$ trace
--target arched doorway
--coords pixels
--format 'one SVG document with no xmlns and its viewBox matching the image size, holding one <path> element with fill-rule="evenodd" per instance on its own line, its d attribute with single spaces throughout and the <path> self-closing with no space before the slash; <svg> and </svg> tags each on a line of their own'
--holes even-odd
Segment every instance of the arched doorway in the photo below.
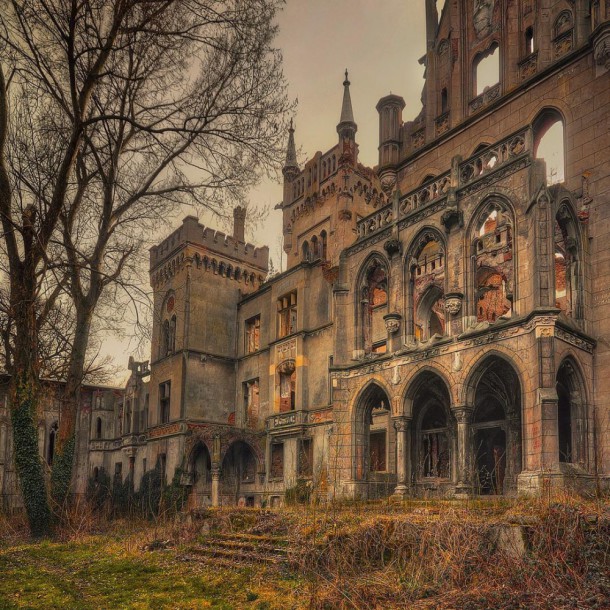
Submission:
<svg viewBox="0 0 610 610">
<path fill-rule="evenodd" d="M 358 402 L 354 425 L 355 456 L 354 463 L 354 480 L 367 484 L 365 495 L 371 498 L 387 495 L 393 492 L 394 487 L 390 482 L 392 468 L 390 457 L 390 448 L 394 442 L 390 425 L 390 402 L 387 394 L 377 383 L 372 383 L 363 392 Z"/>
<path fill-rule="evenodd" d="M 416 486 L 422 489 L 439 490 L 453 481 L 455 471 L 456 423 L 450 409 L 450 396 L 447 386 L 441 377 L 433 371 L 424 371 L 416 377 L 407 395 L 407 399 L 411 402 L 413 416 L 411 434 L 411 478 Z"/>
<path fill-rule="evenodd" d="M 474 410 L 471 423 L 471 449 L 474 492 L 483 495 L 499 495 L 516 491 L 517 477 L 521 470 L 521 393 L 519 379 L 513 367 L 505 360 L 498 356 L 491 356 L 481 363 L 475 372 L 474 403 Z"/>
<path fill-rule="evenodd" d="M 254 506 L 256 475 L 256 459 L 253 449 L 245 441 L 235 441 L 230 446 L 225 454 L 221 467 L 220 490 L 223 504 L 243 504 L 247 506 Z"/>
<path fill-rule="evenodd" d="M 578 464 L 586 468 L 587 463 L 586 422 L 586 401 L 583 381 L 575 363 L 569 358 L 563 361 L 559 367 L 556 379 L 556 387 L 558 399 L 558 436 L 559 462 L 566 463 Z"/>
<path fill-rule="evenodd" d="M 191 508 L 196 508 L 211 505 L 211 457 L 206 445 L 202 443 L 198 443 L 194 449 L 192 456 L 191 470 L 193 475 L 191 493 L 189 504 Z"/>
</svg>

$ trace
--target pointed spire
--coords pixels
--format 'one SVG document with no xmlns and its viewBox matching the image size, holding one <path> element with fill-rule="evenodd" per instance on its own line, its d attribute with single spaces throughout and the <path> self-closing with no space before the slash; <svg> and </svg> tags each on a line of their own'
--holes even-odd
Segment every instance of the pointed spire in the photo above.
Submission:
<svg viewBox="0 0 610 610">
<path fill-rule="evenodd" d="M 343 83 L 344 89 L 343 100 L 340 121 L 336 128 L 341 138 L 346 138 L 355 139 L 355 134 L 357 130 L 357 126 L 354 120 L 349 85 L 350 87 L 350 82 L 348 78 L 348 72 L 346 68 L 345 75 L 345 79 Z"/>
<path fill-rule="evenodd" d="M 298 174 L 299 170 L 297 159 L 294 135 L 295 130 L 293 126 L 293 121 L 291 117 L 290 122 L 288 144 L 287 143 L 286 159 L 283 171 L 284 176 L 294 175 Z"/>
</svg>

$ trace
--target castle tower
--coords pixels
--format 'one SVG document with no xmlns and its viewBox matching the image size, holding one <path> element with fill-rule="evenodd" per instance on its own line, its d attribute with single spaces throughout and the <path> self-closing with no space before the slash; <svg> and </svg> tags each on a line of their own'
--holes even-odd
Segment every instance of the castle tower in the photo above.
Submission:
<svg viewBox="0 0 610 610">
<path fill-rule="evenodd" d="M 348 72 L 346 68 L 345 75 L 345 79 L 343 83 L 344 89 L 340 121 L 337 127 L 337 132 L 339 135 L 340 142 L 347 140 L 355 141 L 355 135 L 357 131 L 357 125 L 354 120 L 353 113 L 350 91 L 350 82 L 348 78 Z"/>
</svg>

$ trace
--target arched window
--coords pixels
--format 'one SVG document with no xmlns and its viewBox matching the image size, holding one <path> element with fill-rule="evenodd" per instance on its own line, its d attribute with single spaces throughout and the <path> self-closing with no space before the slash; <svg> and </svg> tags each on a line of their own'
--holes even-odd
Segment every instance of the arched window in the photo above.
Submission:
<svg viewBox="0 0 610 610">
<path fill-rule="evenodd" d="M 559 112 L 553 109 L 546 109 L 536 118 L 533 124 L 534 148 L 534 157 L 538 159 L 543 159 L 546 164 L 546 169 L 547 185 L 559 183 L 564 181 L 565 173 L 564 146 L 564 130 L 562 118 Z"/>
<path fill-rule="evenodd" d="M 407 259 L 409 263 L 409 282 L 406 325 L 408 334 L 417 340 L 424 341 L 436 335 L 444 336 L 446 329 L 446 322 L 444 306 L 445 266 L 445 252 L 443 243 L 439 235 L 435 231 L 425 230 L 415 241 L 411 248 Z"/>
<path fill-rule="evenodd" d="M 47 452 L 47 462 L 50 467 L 53 462 L 54 455 L 56 443 L 56 438 L 58 430 L 58 422 L 54 422 L 50 428 L 48 441 Z"/>
<path fill-rule="evenodd" d="M 441 114 L 443 114 L 448 111 L 449 107 L 448 106 L 448 95 L 447 88 L 443 88 L 441 91 Z"/>
<path fill-rule="evenodd" d="M 499 202 L 491 202 L 484 207 L 479 216 L 474 229 L 473 242 L 473 255 L 475 291 L 475 303 L 477 321 L 493 323 L 502 316 L 509 317 L 512 313 L 514 271 L 512 233 L 512 221 L 508 208 Z"/>
<path fill-rule="evenodd" d="M 586 468 L 587 464 L 587 445 L 586 432 L 587 426 L 586 422 L 587 416 L 586 399 L 582 377 L 574 361 L 567 359 L 560 364 L 556 379 L 556 387 L 558 399 L 557 411 L 559 462 L 579 464 Z"/>
<path fill-rule="evenodd" d="M 289 360 L 282 363 L 278 366 L 278 375 L 277 382 L 279 393 L 279 411 L 284 412 L 296 409 L 296 370 L 294 360 Z"/>
<path fill-rule="evenodd" d="M 306 262 L 308 262 L 311 260 L 311 256 L 310 252 L 309 243 L 305 241 L 302 246 L 302 260 Z"/>
<path fill-rule="evenodd" d="M 377 256 L 370 260 L 361 276 L 361 282 L 359 291 L 360 297 L 359 306 L 360 310 L 359 321 L 360 325 L 359 348 L 366 353 L 385 353 L 387 334 L 383 317 L 387 313 L 388 293 L 388 277 L 386 265 Z"/>
<path fill-rule="evenodd" d="M 500 57 L 498 45 L 495 43 L 485 52 L 480 54 L 475 58 L 474 65 L 474 85 L 475 96 L 480 95 L 487 89 L 499 83 L 500 79 Z"/>
<path fill-rule="evenodd" d="M 581 252 L 578 226 L 570 209 L 570 204 L 566 202 L 560 206 L 556 216 L 554 240 L 555 244 L 554 255 L 555 281 L 555 305 L 567 316 L 577 319 L 583 318 L 582 305 L 582 277 Z"/>
<path fill-rule="evenodd" d="M 316 260 L 320 258 L 320 256 L 319 245 L 317 236 L 313 236 L 311 239 L 311 248 L 312 260 Z"/>
<path fill-rule="evenodd" d="M 321 244 L 321 256 L 323 260 L 327 260 L 327 234 L 325 230 L 322 230 L 320 234 Z"/>
<path fill-rule="evenodd" d="M 102 437 L 102 421 L 100 417 L 99 416 L 96 420 L 96 439 L 101 439 Z"/>
</svg>

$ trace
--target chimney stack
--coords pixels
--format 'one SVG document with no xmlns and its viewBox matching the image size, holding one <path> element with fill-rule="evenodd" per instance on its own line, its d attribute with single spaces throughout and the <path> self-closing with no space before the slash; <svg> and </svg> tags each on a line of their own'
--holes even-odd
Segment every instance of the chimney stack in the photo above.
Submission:
<svg viewBox="0 0 610 610">
<path fill-rule="evenodd" d="M 235 207 L 233 212 L 234 220 L 233 237 L 239 242 L 245 242 L 245 228 L 246 208 L 239 206 Z"/>
</svg>

